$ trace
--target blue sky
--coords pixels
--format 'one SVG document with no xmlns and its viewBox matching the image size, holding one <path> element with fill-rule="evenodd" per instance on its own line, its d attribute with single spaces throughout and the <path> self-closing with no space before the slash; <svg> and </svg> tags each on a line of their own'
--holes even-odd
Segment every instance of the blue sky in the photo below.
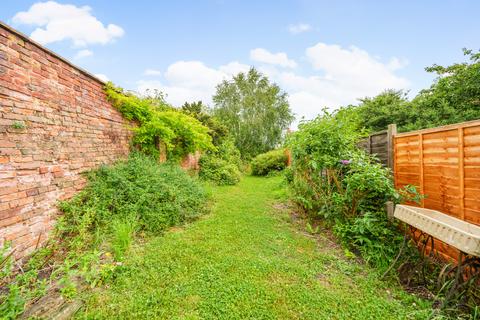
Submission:
<svg viewBox="0 0 480 320">
<path fill-rule="evenodd" d="M 217 83 L 237 72 L 247 70 L 250 65 L 254 65 L 288 92 L 291 105 L 298 117 L 313 118 L 323 107 L 336 108 L 341 105 L 356 102 L 358 98 L 375 95 L 387 88 L 406 89 L 413 95 L 420 89 L 429 86 L 434 77 L 423 70 L 433 63 L 445 65 L 465 60 L 460 49 L 464 47 L 478 50 L 480 46 L 480 1 L 457 0 L 349 1 L 237 1 L 230 0 L 202 1 L 103 1 L 83 0 L 49 1 L 3 0 L 1 4 L 0 19 L 32 37 L 54 51 L 94 74 L 100 74 L 117 84 L 129 89 L 140 91 L 156 88 L 165 92 L 169 101 L 174 104 L 201 99 L 210 104 Z"/>
</svg>

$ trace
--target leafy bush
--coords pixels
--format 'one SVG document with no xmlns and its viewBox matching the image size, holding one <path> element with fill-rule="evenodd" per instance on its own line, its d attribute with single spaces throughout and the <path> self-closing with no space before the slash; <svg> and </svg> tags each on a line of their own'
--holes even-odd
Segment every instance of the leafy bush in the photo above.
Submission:
<svg viewBox="0 0 480 320">
<path fill-rule="evenodd" d="M 380 269 L 385 270 L 390 264 L 393 257 L 397 254 L 403 239 L 403 235 L 399 233 L 397 224 L 387 220 L 386 215 L 377 211 L 375 212 L 367 212 L 350 221 L 335 224 L 333 229 L 335 234 L 340 238 L 342 242 L 346 247 L 355 248 L 366 261 L 374 265 Z"/>
<path fill-rule="evenodd" d="M 135 152 L 128 160 L 109 167 L 105 166 L 88 174 L 88 184 L 86 188 L 71 200 L 61 203 L 61 209 L 65 214 L 61 220 L 61 228 L 68 233 L 82 233 L 91 234 L 93 230 L 106 227 L 112 224 L 112 220 L 135 221 L 138 229 L 150 232 L 159 232 L 170 226 L 180 223 L 195 217 L 204 212 L 207 195 L 198 183 L 177 166 L 169 164 L 159 164 L 153 159 Z"/>
<path fill-rule="evenodd" d="M 231 164 L 226 161 L 222 159 L 217 158 L 211 155 L 200 158 L 200 177 L 206 180 L 211 181 L 219 185 L 234 185 L 238 183 L 241 178 L 241 174 L 237 166 Z"/>
<path fill-rule="evenodd" d="M 262 176 L 266 175 L 272 172 L 280 171 L 284 170 L 287 166 L 288 161 L 288 157 L 284 149 L 280 149 L 276 150 L 273 150 L 259 155 L 254 158 L 251 162 L 251 169 L 253 175 Z"/>
<path fill-rule="evenodd" d="M 171 107 L 164 102 L 162 96 L 142 98 L 132 94 L 126 93 L 120 88 L 114 87 L 112 83 L 108 83 L 105 88 L 105 91 L 109 100 L 123 115 L 126 119 L 134 121 L 139 125 L 133 129 L 135 134 L 132 142 L 142 151 L 147 154 L 157 157 L 159 155 L 158 144 L 163 143 L 166 147 L 169 158 L 177 159 L 189 153 L 201 150 L 215 150 L 212 141 L 209 128 L 205 126 L 197 119 Z"/>
<path fill-rule="evenodd" d="M 235 185 L 240 181 L 241 177 L 240 168 L 242 163 L 240 157 L 240 153 L 231 140 L 226 140 L 219 146 L 217 152 L 211 152 L 206 154 L 201 157 L 199 162 L 200 168 L 199 174 L 200 178 L 213 182 L 220 185 Z"/>
<path fill-rule="evenodd" d="M 395 189 L 389 171 L 356 147 L 356 142 L 362 133 L 357 126 L 356 116 L 343 111 L 334 115 L 326 113 L 312 121 L 301 124 L 298 131 L 290 135 L 288 145 L 292 153 L 292 166 L 287 172 L 287 179 L 294 200 L 314 218 L 322 218 L 334 226 L 334 231 L 344 244 L 358 252 L 369 262 L 380 267 L 386 267 L 397 251 L 402 238 L 395 226 L 388 224 L 383 204 L 389 200 L 398 200 L 400 196 Z"/>
</svg>

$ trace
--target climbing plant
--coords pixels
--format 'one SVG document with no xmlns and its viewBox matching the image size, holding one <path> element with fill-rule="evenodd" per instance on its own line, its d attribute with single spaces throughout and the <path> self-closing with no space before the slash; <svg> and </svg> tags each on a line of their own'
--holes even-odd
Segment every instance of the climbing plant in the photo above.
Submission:
<svg viewBox="0 0 480 320">
<path fill-rule="evenodd" d="M 132 128 L 134 132 L 133 145 L 146 154 L 158 157 L 159 153 L 158 143 L 162 143 L 166 146 L 167 157 L 171 159 L 177 159 L 185 155 L 199 150 L 202 151 L 215 150 L 209 128 L 205 126 L 198 120 L 170 106 L 164 101 L 162 96 L 150 97 L 140 97 L 134 94 L 126 92 L 121 88 L 115 86 L 110 82 L 105 85 L 105 90 L 108 99 L 123 115 L 127 119 L 135 122 L 137 125 Z"/>
</svg>

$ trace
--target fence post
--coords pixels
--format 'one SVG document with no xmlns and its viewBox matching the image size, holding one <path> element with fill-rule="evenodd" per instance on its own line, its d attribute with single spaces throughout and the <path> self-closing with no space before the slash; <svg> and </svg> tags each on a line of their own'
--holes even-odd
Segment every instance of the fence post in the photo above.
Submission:
<svg viewBox="0 0 480 320">
<path fill-rule="evenodd" d="M 372 135 L 369 135 L 367 139 L 367 150 L 368 154 L 372 154 Z"/>
<path fill-rule="evenodd" d="M 387 163 L 388 167 L 392 170 L 392 173 L 394 170 L 394 137 L 397 133 L 397 129 L 396 124 L 390 124 L 388 125 L 387 134 Z"/>
<path fill-rule="evenodd" d="M 393 201 L 388 201 L 385 203 L 386 213 L 387 211 L 387 216 L 388 220 L 392 221 L 394 217 L 394 214 L 395 206 Z"/>
<path fill-rule="evenodd" d="M 465 221 L 465 183 L 464 178 L 465 174 L 464 169 L 464 128 L 460 127 L 458 130 L 458 155 L 459 183 L 459 187 L 460 195 L 459 193 L 460 201 L 460 218 Z"/>
</svg>

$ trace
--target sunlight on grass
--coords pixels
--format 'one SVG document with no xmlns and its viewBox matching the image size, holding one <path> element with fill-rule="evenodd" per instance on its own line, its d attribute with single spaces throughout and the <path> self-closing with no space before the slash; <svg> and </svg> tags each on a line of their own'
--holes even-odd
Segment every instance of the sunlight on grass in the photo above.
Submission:
<svg viewBox="0 0 480 320">
<path fill-rule="evenodd" d="M 424 319 L 429 312 L 427 304 L 403 292 L 395 285 L 379 281 L 376 272 L 345 257 L 339 249 L 319 250 L 320 243 L 298 231 L 286 218 L 286 214 L 273 209 L 274 199 L 283 196 L 279 189 L 281 177 L 259 178 L 245 177 L 238 186 L 224 187 L 212 187 L 215 203 L 212 214 L 184 227 L 183 231 L 168 232 L 163 236 L 150 239 L 146 244 L 134 246 L 125 258 L 124 269 L 110 286 L 88 297 L 86 308 L 78 318 L 240 319 Z"/>
</svg>

